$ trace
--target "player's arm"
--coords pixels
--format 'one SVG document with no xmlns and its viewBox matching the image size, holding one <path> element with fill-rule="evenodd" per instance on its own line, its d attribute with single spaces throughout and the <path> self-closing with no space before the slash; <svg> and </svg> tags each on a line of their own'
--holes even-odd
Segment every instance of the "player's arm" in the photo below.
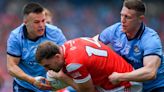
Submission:
<svg viewBox="0 0 164 92">
<path fill-rule="evenodd" d="M 79 92 L 98 92 L 95 88 L 95 86 L 93 84 L 91 79 L 86 82 L 82 83 L 77 83 L 78 88 Z"/>
<path fill-rule="evenodd" d="M 143 65 L 145 65 L 141 68 L 135 70 L 131 72 L 125 73 L 118 73 L 114 72 L 113 74 L 109 76 L 109 80 L 113 83 L 115 84 L 115 83 L 123 81 L 134 81 L 141 82 L 154 79 L 156 78 L 156 75 L 158 68 L 159 67 L 161 62 L 160 63 L 161 58 L 160 60 L 159 56 L 153 55 L 149 55 L 151 56 L 145 56 L 143 59 Z"/>
<path fill-rule="evenodd" d="M 37 76 L 36 78 L 30 76 L 25 73 L 23 73 L 25 72 L 21 70 L 18 65 L 20 61 L 20 57 L 16 57 L 9 55 L 7 55 L 7 68 L 10 75 L 17 78 L 28 82 L 38 87 L 38 88 L 45 89 L 51 89 L 50 86 L 42 83 L 38 82 L 37 78 L 36 80 Z"/>
<path fill-rule="evenodd" d="M 72 78 L 71 78 L 62 71 L 62 69 L 58 72 L 56 72 L 52 70 L 48 70 L 47 77 L 48 79 L 55 79 L 56 81 L 56 79 L 61 81 L 67 84 L 68 85 L 72 86 L 73 88 L 78 89 L 76 88 L 77 86 L 74 82 Z M 66 87 L 67 86 L 63 86 L 59 88 L 56 88 L 54 85 L 55 90 L 61 89 Z M 50 80 L 50 81 L 51 81 L 52 80 Z"/>
<path fill-rule="evenodd" d="M 28 82 L 32 84 L 35 80 L 35 79 L 29 76 L 22 71 L 18 66 L 18 65 L 20 61 L 20 57 L 16 57 L 9 55 L 7 55 L 7 68 L 10 75 L 17 78 Z"/>
<path fill-rule="evenodd" d="M 83 83 L 77 83 L 72 79 L 66 75 L 64 79 L 64 76 L 63 79 L 67 84 L 71 86 L 75 89 L 76 89 L 77 92 L 97 92 L 94 85 L 93 84 L 91 79 Z M 67 77 L 66 78 L 66 76 L 67 76 Z"/>
<path fill-rule="evenodd" d="M 70 77 L 61 70 L 61 71 L 57 73 L 57 72 L 52 71 L 48 71 L 50 77 L 60 80 L 66 83 L 71 86 L 75 89 L 76 89 L 77 92 L 96 92 L 96 91 L 93 84 L 91 79 L 86 82 L 82 83 L 77 83 Z"/>
</svg>

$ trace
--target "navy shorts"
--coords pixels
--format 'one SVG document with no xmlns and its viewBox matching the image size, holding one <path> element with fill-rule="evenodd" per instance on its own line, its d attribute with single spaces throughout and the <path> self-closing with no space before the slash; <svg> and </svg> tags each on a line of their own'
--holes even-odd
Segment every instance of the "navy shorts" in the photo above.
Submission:
<svg viewBox="0 0 164 92">
<path fill-rule="evenodd" d="M 13 82 L 13 92 L 35 92 L 35 91 L 25 88 L 21 86 L 14 81 Z"/>
<path fill-rule="evenodd" d="M 153 89 L 151 92 L 164 92 L 164 87 L 160 87 L 160 88 Z"/>
</svg>

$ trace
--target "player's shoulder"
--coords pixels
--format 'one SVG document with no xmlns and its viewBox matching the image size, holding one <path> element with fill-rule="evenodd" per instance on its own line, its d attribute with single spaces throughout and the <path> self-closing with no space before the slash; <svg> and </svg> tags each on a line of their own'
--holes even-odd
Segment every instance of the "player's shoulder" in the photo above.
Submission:
<svg viewBox="0 0 164 92">
<path fill-rule="evenodd" d="M 63 35 L 61 29 L 56 26 L 50 24 L 46 24 L 46 35 L 53 36 L 53 37 L 56 36 L 56 37 L 62 35 Z"/>
<path fill-rule="evenodd" d="M 144 47 L 146 49 L 151 49 L 151 51 L 154 51 L 156 47 L 157 51 L 158 50 L 162 49 L 162 46 L 160 38 L 157 32 L 154 30 L 148 27 L 145 27 L 145 29 L 140 39 L 142 47 Z"/>
<path fill-rule="evenodd" d="M 51 32 L 60 32 L 61 30 L 61 29 L 54 25 L 48 24 L 46 24 L 46 31 Z"/>
<path fill-rule="evenodd" d="M 11 31 L 11 34 L 15 34 L 15 35 L 20 33 L 21 32 L 22 32 L 24 24 L 21 24 L 21 25 Z"/>
<path fill-rule="evenodd" d="M 155 30 L 148 27 L 145 27 L 145 29 L 142 35 L 142 39 L 145 40 L 150 38 L 151 39 L 159 39 L 159 35 L 158 34 Z"/>
<path fill-rule="evenodd" d="M 17 39 L 21 39 L 21 38 L 23 35 L 23 28 L 24 24 L 22 24 L 16 28 L 15 29 L 11 31 L 10 36 L 11 38 L 12 36 L 12 39 L 16 38 Z"/>
<path fill-rule="evenodd" d="M 152 35 L 156 34 L 157 36 L 157 32 L 153 29 L 149 27 L 145 27 L 145 32 L 148 34 Z"/>
</svg>

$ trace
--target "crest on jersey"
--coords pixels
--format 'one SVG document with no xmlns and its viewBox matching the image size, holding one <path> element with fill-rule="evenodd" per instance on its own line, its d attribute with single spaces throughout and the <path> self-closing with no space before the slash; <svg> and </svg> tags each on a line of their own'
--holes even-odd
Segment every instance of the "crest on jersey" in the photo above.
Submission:
<svg viewBox="0 0 164 92">
<path fill-rule="evenodd" d="M 134 47 L 134 52 L 137 53 L 140 51 L 138 46 L 136 44 Z"/>
</svg>

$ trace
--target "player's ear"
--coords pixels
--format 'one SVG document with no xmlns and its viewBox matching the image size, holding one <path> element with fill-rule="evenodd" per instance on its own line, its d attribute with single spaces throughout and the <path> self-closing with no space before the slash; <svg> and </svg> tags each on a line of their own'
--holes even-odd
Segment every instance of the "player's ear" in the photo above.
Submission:
<svg viewBox="0 0 164 92">
<path fill-rule="evenodd" d="M 61 58 L 61 54 L 56 54 L 55 57 L 57 58 Z"/>
<path fill-rule="evenodd" d="M 143 15 L 141 15 L 140 18 L 142 20 L 144 20 L 145 16 Z"/>
<path fill-rule="evenodd" d="M 27 24 L 27 19 L 23 19 L 23 23 L 26 24 Z"/>
</svg>

